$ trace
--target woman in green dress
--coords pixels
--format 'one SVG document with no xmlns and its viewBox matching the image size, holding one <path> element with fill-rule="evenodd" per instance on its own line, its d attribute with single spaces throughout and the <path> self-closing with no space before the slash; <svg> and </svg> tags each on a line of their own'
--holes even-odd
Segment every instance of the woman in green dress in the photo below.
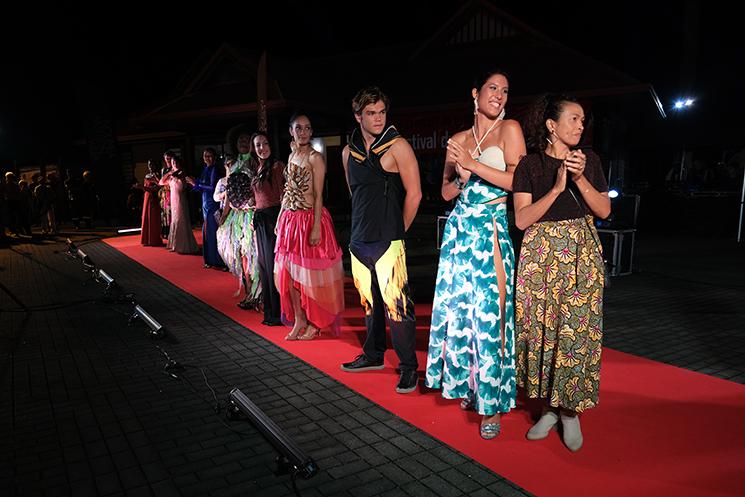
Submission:
<svg viewBox="0 0 745 497">
<path fill-rule="evenodd" d="M 487 440 L 499 435 L 501 415 L 515 406 L 514 329 L 512 298 L 514 255 L 507 224 L 506 197 L 511 189 L 514 167 L 526 150 L 520 125 L 515 120 L 504 120 L 504 107 L 508 98 L 508 80 L 502 71 L 493 71 L 475 83 L 472 92 L 474 103 L 474 126 L 456 134 L 449 141 L 443 179 L 442 194 L 446 200 L 459 198 L 447 221 L 443 235 L 433 307 L 425 383 L 429 388 L 441 388 L 443 397 L 451 399 L 462 398 L 461 407 L 465 409 L 474 408 L 482 417 L 480 435 Z"/>
</svg>

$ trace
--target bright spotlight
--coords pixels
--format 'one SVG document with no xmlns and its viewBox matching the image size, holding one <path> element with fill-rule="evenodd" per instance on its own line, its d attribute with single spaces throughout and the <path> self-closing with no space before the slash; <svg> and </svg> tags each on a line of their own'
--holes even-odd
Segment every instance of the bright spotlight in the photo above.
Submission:
<svg viewBox="0 0 745 497">
<path fill-rule="evenodd" d="M 317 152 L 323 154 L 325 154 L 325 144 L 322 138 L 313 138 L 310 143 L 312 148 Z"/>
<path fill-rule="evenodd" d="M 148 313 L 139 305 L 135 305 L 133 314 L 130 318 L 129 323 L 130 324 L 136 319 L 141 319 L 146 323 L 150 330 L 150 334 L 152 338 L 160 338 L 165 334 L 165 330 L 161 324 L 159 323 Z"/>
<path fill-rule="evenodd" d="M 691 98 L 682 98 L 675 101 L 673 106 L 675 110 L 681 110 L 692 107 L 695 102 L 695 99 Z"/>
<path fill-rule="evenodd" d="M 277 425 L 257 406 L 245 395 L 238 388 L 234 388 L 229 395 L 230 405 L 228 413 L 229 417 L 239 412 L 246 416 L 249 420 L 260 432 L 269 443 L 278 451 L 279 455 L 276 460 L 278 465 L 278 474 L 285 474 L 291 472 L 305 479 L 313 477 L 318 471 L 318 465 Z"/>
<path fill-rule="evenodd" d="M 618 191 L 614 189 L 610 189 L 608 193 L 609 198 L 614 199 L 618 197 L 619 196 L 619 192 Z"/>
</svg>

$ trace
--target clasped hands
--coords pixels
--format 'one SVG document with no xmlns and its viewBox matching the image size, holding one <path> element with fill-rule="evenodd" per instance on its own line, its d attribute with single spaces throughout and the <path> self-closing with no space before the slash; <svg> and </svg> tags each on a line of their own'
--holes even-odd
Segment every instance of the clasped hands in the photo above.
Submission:
<svg viewBox="0 0 745 497">
<path fill-rule="evenodd" d="M 473 158 L 471 151 L 467 150 L 459 143 L 449 138 L 447 149 L 448 161 L 451 161 L 455 163 L 456 174 L 460 177 L 460 180 L 464 183 L 468 181 L 471 175 L 480 164 Z"/>
<path fill-rule="evenodd" d="M 558 170 L 554 188 L 558 194 L 564 191 L 566 187 L 567 172 L 571 173 L 571 178 L 575 183 L 580 180 L 583 175 L 586 164 L 586 155 L 580 150 L 576 150 L 568 152 L 569 153 Z"/>
<path fill-rule="evenodd" d="M 579 180 L 583 174 L 586 164 L 587 159 L 585 154 L 580 149 L 569 152 L 563 163 L 567 170 L 572 176 L 572 178 L 575 182 Z"/>
</svg>

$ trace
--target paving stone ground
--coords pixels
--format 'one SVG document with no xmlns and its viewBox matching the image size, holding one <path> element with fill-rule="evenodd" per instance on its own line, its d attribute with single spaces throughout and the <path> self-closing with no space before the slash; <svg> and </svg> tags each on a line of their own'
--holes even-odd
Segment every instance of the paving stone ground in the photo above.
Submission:
<svg viewBox="0 0 745 497">
<path fill-rule="evenodd" d="M 2 487 L 19 496 L 73 495 L 77 496 L 292 496 L 291 478 L 273 474 L 275 452 L 249 422 L 225 420 L 226 392 L 237 386 L 314 458 L 321 470 L 313 479 L 297 481 L 302 496 L 324 496 L 530 495 L 508 481 L 424 433 L 182 291 L 99 241 L 83 245 L 85 252 L 168 328 L 168 338 L 157 342 L 150 339 L 143 323 L 127 324 L 132 305 L 104 301 L 102 285 L 91 280 L 79 261 L 66 259 L 64 243 L 43 242 L 0 250 L 2 283 L 0 299 L 0 366 L 1 382 L 0 427 L 7 443 L 0 444 Z M 163 371 L 166 359 L 162 351 L 186 367 L 173 378 Z"/>
<path fill-rule="evenodd" d="M 229 421 L 223 415 L 228 389 L 238 386 L 314 458 L 321 469 L 316 478 L 297 481 L 302 496 L 325 496 L 529 495 L 524 490 L 422 432 L 281 349 L 268 342 L 104 244 L 79 235 L 75 238 L 88 254 L 169 329 L 168 339 L 151 341 L 143 323 L 127 324 L 132 306 L 104 298 L 103 287 L 82 270 L 80 262 L 66 259 L 63 238 L 14 244 L 0 250 L 0 396 L 0 483 L 3 495 L 34 496 L 275 496 L 293 495 L 289 477 L 273 475 L 274 451 L 248 421 Z M 606 293 L 604 345 L 608 347 L 745 384 L 745 253 L 733 241 L 685 238 L 638 238 L 634 275 L 615 278 Z M 413 286 L 426 298 L 437 258 L 430 248 L 411 246 L 409 261 Z M 187 367 L 171 376 L 164 369 L 165 353 Z"/>
</svg>

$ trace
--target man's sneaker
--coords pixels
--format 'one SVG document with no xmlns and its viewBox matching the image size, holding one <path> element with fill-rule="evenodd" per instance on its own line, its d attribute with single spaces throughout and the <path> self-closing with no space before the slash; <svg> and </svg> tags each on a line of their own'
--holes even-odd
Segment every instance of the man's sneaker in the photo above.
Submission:
<svg viewBox="0 0 745 497">
<path fill-rule="evenodd" d="M 383 360 L 377 361 L 373 361 L 369 359 L 363 354 L 357 356 L 355 360 L 351 362 L 343 363 L 341 366 L 341 370 L 348 372 L 361 372 L 375 370 L 381 370 L 385 368 Z"/>
<path fill-rule="evenodd" d="M 413 392 L 417 388 L 418 380 L 418 373 L 414 370 L 405 370 L 401 372 L 401 374 L 398 383 L 396 387 L 396 392 L 401 394 Z"/>
</svg>

